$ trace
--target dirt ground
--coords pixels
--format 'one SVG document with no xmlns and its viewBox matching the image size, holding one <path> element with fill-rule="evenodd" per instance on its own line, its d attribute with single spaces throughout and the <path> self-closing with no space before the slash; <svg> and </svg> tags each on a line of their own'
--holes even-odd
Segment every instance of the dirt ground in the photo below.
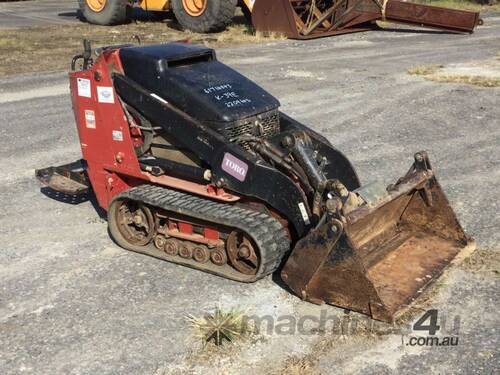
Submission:
<svg viewBox="0 0 500 375">
<path fill-rule="evenodd" d="M 178 30 L 172 22 L 166 21 L 159 22 L 149 21 L 140 21 L 127 25 L 109 27 L 83 24 L 46 26 L 29 28 L 1 30 L 0 39 L 0 55 L 2 55 L 2 63 L 0 67 L 0 76 L 40 71 L 56 71 L 68 69 L 71 58 L 82 50 L 82 40 L 86 38 L 92 41 L 95 48 L 110 45 L 137 43 L 136 35 L 143 44 L 160 43 L 181 40 L 189 40 L 194 43 L 202 43 L 208 46 L 216 48 L 232 46 L 247 43 L 264 43 L 283 38 L 278 35 L 263 36 L 255 33 L 253 29 L 245 23 L 243 17 L 239 17 L 225 32 L 218 34 L 200 34 Z"/>
</svg>

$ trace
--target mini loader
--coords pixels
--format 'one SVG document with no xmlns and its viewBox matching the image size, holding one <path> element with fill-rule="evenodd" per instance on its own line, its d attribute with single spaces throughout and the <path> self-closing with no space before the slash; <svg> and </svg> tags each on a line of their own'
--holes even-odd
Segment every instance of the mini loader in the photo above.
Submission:
<svg viewBox="0 0 500 375">
<path fill-rule="evenodd" d="M 473 248 L 473 242 L 463 231 L 436 178 L 426 152 L 417 152 L 409 171 L 392 185 L 373 183 L 362 186 L 350 161 L 325 138 L 280 111 L 278 100 L 251 81 L 217 60 L 213 49 L 183 43 L 143 46 L 113 46 L 99 49 L 94 63 L 88 42 L 84 53 L 74 58 L 69 81 L 83 159 L 70 164 L 37 170 L 35 175 L 49 190 L 78 202 L 93 191 L 98 203 L 107 213 L 110 236 L 123 248 L 242 282 L 253 282 L 280 269 L 283 281 L 302 299 L 319 304 L 324 302 L 363 313 L 379 320 L 391 321 L 421 293 L 455 258 Z M 83 60 L 81 71 L 74 68 L 79 59 Z"/>
</svg>

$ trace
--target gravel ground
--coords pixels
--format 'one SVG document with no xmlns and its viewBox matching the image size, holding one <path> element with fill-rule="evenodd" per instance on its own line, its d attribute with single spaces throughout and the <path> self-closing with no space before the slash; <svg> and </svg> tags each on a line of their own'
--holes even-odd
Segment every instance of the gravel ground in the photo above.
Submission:
<svg viewBox="0 0 500 375">
<path fill-rule="evenodd" d="M 267 335 L 260 341 L 243 343 L 222 351 L 199 353 L 184 319 L 185 314 L 202 315 L 219 303 L 224 307 L 239 306 L 253 313 L 277 317 L 287 314 L 297 318 L 306 314 L 319 315 L 322 309 L 333 316 L 344 315 L 338 308 L 310 305 L 287 293 L 270 277 L 251 285 L 237 283 L 122 250 L 107 237 L 106 225 L 90 202 L 72 206 L 57 202 L 41 194 L 33 175 L 34 169 L 79 158 L 79 147 L 64 73 L 16 76 L 0 80 L 0 198 L 4 214 L 0 216 L 0 240 L 4 245 L 0 255 L 0 365 L 2 374 L 96 374 L 227 373 L 314 372 L 348 374 L 462 373 L 493 374 L 500 371 L 497 301 L 500 290 L 498 274 L 500 244 L 498 196 L 500 192 L 500 88 L 479 88 L 462 84 L 432 82 L 405 72 L 414 65 L 477 62 L 496 58 L 500 48 L 500 16 L 489 16 L 474 35 L 453 35 L 436 32 L 379 31 L 304 42 L 289 41 L 219 50 L 219 58 L 258 82 L 281 100 L 284 111 L 323 133 L 353 161 L 363 182 L 376 179 L 391 182 L 408 170 L 414 151 L 426 149 L 455 211 L 467 232 L 476 238 L 479 250 L 468 262 L 451 270 L 421 305 L 420 309 L 435 308 L 451 322 L 456 315 L 460 318 L 459 346 L 447 348 L 401 346 L 401 335 L 367 335 L 361 332 L 348 335 Z"/>
<path fill-rule="evenodd" d="M 6 29 L 16 27 L 26 27 L 50 25 L 79 23 L 78 14 L 77 15 L 78 4 L 76 0 L 39 0 L 35 1 L 28 1 L 6 2 L 0 3 L 0 29 Z"/>
</svg>

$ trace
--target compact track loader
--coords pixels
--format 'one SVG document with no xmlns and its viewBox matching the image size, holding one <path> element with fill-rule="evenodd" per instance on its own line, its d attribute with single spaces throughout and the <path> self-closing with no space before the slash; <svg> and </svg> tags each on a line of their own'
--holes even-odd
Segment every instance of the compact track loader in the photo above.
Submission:
<svg viewBox="0 0 500 375">
<path fill-rule="evenodd" d="M 37 170 L 36 175 L 49 190 L 78 203 L 92 191 L 101 207 L 107 211 L 109 231 L 115 242 L 124 248 L 242 282 L 253 282 L 280 269 L 282 280 L 302 299 L 315 303 L 327 303 L 358 311 L 380 320 L 391 321 L 404 308 L 457 257 L 473 247 L 473 242 L 463 231 L 438 182 L 425 152 L 416 152 L 411 169 L 392 185 L 373 183 L 362 186 L 350 161 L 325 138 L 280 111 L 278 100 L 251 81 L 217 60 L 214 50 L 189 44 L 171 43 L 151 46 L 113 46 L 99 49 L 94 63 L 88 43 L 83 54 L 74 58 L 70 81 L 71 93 L 83 159 L 71 164 Z M 83 60 L 81 71 L 74 69 L 79 59 Z"/>
</svg>

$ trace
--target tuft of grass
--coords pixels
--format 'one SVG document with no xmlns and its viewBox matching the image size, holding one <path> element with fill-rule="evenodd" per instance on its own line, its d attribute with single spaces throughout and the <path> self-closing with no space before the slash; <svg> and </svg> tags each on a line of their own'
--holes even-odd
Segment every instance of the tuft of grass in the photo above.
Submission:
<svg viewBox="0 0 500 375">
<path fill-rule="evenodd" d="M 407 74 L 422 76 L 427 80 L 438 82 L 455 83 L 462 83 L 487 88 L 500 87 L 500 78 L 477 75 L 467 75 L 443 73 L 438 72 L 445 66 L 438 64 L 432 64 L 428 65 L 420 65 L 407 70 Z"/>
<path fill-rule="evenodd" d="M 213 312 L 200 317 L 196 317 L 192 315 L 187 315 L 186 320 L 190 325 L 193 331 L 195 338 L 201 341 L 204 346 L 209 343 L 213 343 L 217 346 L 221 346 L 225 343 L 234 343 L 239 340 L 249 337 L 254 331 L 247 321 L 245 312 L 235 309 L 224 311 L 220 306 L 216 306 Z"/>
<path fill-rule="evenodd" d="M 317 362 L 308 357 L 300 358 L 292 357 L 287 360 L 282 368 L 277 372 L 272 375 L 319 375 L 320 373 L 317 367 Z"/>
<path fill-rule="evenodd" d="M 408 74 L 413 75 L 424 75 L 424 76 L 436 73 L 439 69 L 443 68 L 444 66 L 440 64 L 431 64 L 429 65 L 420 65 L 413 68 L 407 70 Z"/>
<path fill-rule="evenodd" d="M 264 33 L 256 30 L 251 26 L 247 24 L 234 24 L 229 26 L 225 32 L 218 34 L 216 39 L 217 43 L 225 44 L 226 43 L 232 43 L 236 40 L 240 43 L 262 43 L 274 41 L 279 40 L 283 40 L 287 39 L 285 35 L 277 33 Z"/>
<path fill-rule="evenodd" d="M 437 75 L 426 78 L 433 81 L 441 82 L 456 83 L 462 83 L 476 86 L 489 88 L 496 87 L 500 87 L 500 78 L 492 78 L 480 76 L 455 75 L 450 75 L 446 74 L 447 75 Z"/>
</svg>

